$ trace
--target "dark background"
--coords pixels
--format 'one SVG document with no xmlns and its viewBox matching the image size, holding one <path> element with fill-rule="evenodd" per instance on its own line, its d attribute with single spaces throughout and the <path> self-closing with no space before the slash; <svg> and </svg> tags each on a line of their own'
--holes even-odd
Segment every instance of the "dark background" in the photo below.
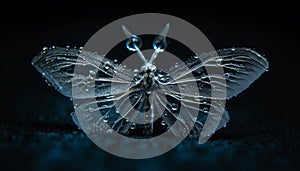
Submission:
<svg viewBox="0 0 300 171">
<path fill-rule="evenodd" d="M 157 1 L 129 1 L 119 2 L 115 1 L 108 5 L 103 2 L 94 3 L 70 1 L 66 2 L 54 1 L 24 2 L 11 1 L 6 4 L 1 4 L 1 24 L 0 28 L 1 46 L 1 92 L 0 143 L 1 167 L 8 169 L 14 169 L 21 168 L 25 170 L 79 169 L 116 170 L 120 169 L 141 170 L 173 170 L 191 169 L 214 170 L 258 170 L 271 169 L 275 170 L 292 169 L 300 169 L 297 160 L 299 156 L 299 112 L 297 108 L 299 104 L 298 96 L 299 80 L 298 72 L 299 64 L 299 25 L 300 17 L 297 5 L 284 1 L 279 3 L 271 2 L 266 3 L 250 1 L 228 2 L 201 2 L 194 4 L 187 2 L 181 2 L 164 3 Z M 191 23 L 200 29 L 208 38 L 216 49 L 230 47 L 247 47 L 255 49 L 266 57 L 270 64 L 270 69 L 244 92 L 237 97 L 228 101 L 227 105 L 231 118 L 226 128 L 218 131 L 207 144 L 198 146 L 188 142 L 183 143 L 168 153 L 154 158 L 143 160 L 135 160 L 123 159 L 104 152 L 91 142 L 82 132 L 77 130 L 70 119 L 68 114 L 72 111 L 72 103 L 67 99 L 45 84 L 42 78 L 31 65 L 31 60 L 45 46 L 83 46 L 88 39 L 97 31 L 110 22 L 129 15 L 146 12 L 164 13 L 179 17 Z"/>
</svg>

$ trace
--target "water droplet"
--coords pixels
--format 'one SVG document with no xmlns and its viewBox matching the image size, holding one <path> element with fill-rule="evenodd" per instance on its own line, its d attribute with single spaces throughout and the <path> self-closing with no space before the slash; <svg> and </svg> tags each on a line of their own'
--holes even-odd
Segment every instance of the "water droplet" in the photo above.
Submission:
<svg viewBox="0 0 300 171">
<path fill-rule="evenodd" d="M 204 107 L 203 110 L 204 113 L 208 113 L 208 111 L 209 111 L 207 107 Z"/>
<path fill-rule="evenodd" d="M 112 129 L 107 129 L 106 133 L 110 134 L 114 131 Z"/>
<path fill-rule="evenodd" d="M 108 122 L 109 118 L 108 116 L 104 116 L 103 120 L 104 122 Z"/>
<path fill-rule="evenodd" d="M 223 61 L 223 60 L 224 59 L 220 58 L 216 60 L 217 65 L 221 66 Z"/>
<path fill-rule="evenodd" d="M 80 53 L 81 52 L 83 51 L 83 47 L 79 47 L 78 49 Z"/>
<path fill-rule="evenodd" d="M 200 58 L 199 57 L 197 54 L 193 57 L 196 59 Z"/>
<path fill-rule="evenodd" d="M 70 46 L 68 44 L 66 47 L 66 50 L 69 50 Z"/>
<path fill-rule="evenodd" d="M 116 59 L 114 59 L 113 62 L 116 63 L 119 61 Z"/>
<path fill-rule="evenodd" d="M 178 104 L 176 103 L 172 103 L 171 105 L 171 109 L 175 111 L 176 110 L 178 109 Z"/>
<path fill-rule="evenodd" d="M 224 129 L 226 127 L 226 123 L 223 127 Z"/>
<path fill-rule="evenodd" d="M 167 117 L 168 115 L 168 113 L 164 113 L 164 116 Z"/>
<path fill-rule="evenodd" d="M 162 124 L 163 126 L 166 125 L 165 121 L 163 119 L 161 122 L 161 126 Z"/>
<path fill-rule="evenodd" d="M 89 92 L 89 89 L 85 89 L 86 92 Z"/>
<path fill-rule="evenodd" d="M 91 70 L 88 72 L 92 75 L 96 75 L 96 72 L 92 70 Z"/>
<path fill-rule="evenodd" d="M 44 54 L 48 51 L 48 47 L 44 47 L 42 50 L 42 54 L 43 52 Z"/>
<path fill-rule="evenodd" d="M 137 128 L 136 127 L 136 124 L 134 123 L 133 122 L 130 128 L 133 129 Z"/>
<path fill-rule="evenodd" d="M 158 77 L 161 78 L 165 75 L 162 74 L 158 74 Z"/>
<path fill-rule="evenodd" d="M 94 109 L 91 107 L 88 108 L 89 112 L 94 112 Z"/>
<path fill-rule="evenodd" d="M 153 92 L 150 90 L 145 92 L 148 94 L 146 95 L 149 95 Z"/>
<path fill-rule="evenodd" d="M 230 50 L 234 51 L 237 49 L 233 48 Z"/>
<path fill-rule="evenodd" d="M 226 79 L 229 79 L 230 78 L 230 74 L 229 73 L 225 73 L 224 75 Z"/>
<path fill-rule="evenodd" d="M 77 109 L 78 108 L 78 104 L 76 102 L 74 105 L 74 109 Z"/>
<path fill-rule="evenodd" d="M 105 61 L 104 64 L 104 69 L 107 70 L 110 68 L 111 64 L 109 61 Z"/>
<path fill-rule="evenodd" d="M 178 63 L 176 62 L 174 65 L 175 69 L 176 68 L 178 67 Z"/>
</svg>

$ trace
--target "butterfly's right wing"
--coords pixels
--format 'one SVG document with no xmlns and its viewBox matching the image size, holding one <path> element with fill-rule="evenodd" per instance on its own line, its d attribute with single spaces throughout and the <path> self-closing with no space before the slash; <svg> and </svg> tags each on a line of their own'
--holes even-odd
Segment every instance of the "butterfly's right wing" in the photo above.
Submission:
<svg viewBox="0 0 300 171">
<path fill-rule="evenodd" d="M 199 88 L 200 94 L 203 96 L 208 96 L 207 92 L 207 88 L 214 84 L 216 87 L 216 91 L 220 91 L 218 88 L 222 89 L 226 87 L 227 94 L 226 98 L 228 99 L 237 95 L 248 87 L 263 73 L 268 69 L 269 65 L 267 60 L 261 55 L 253 50 L 246 48 L 230 48 L 226 49 L 222 49 L 215 52 L 204 53 L 199 56 L 190 59 L 176 68 L 172 68 L 169 72 L 174 78 L 167 83 L 168 88 L 173 84 L 185 84 L 185 86 L 189 86 L 193 81 L 197 81 Z M 222 67 L 224 71 L 216 73 L 213 72 L 218 70 L 216 69 Z M 193 79 L 186 76 L 191 73 L 195 74 Z M 226 85 L 222 83 L 222 79 L 226 81 Z M 208 68 L 212 73 L 206 73 Z M 194 97 L 191 93 L 186 96 Z M 221 97 L 211 97 L 214 98 L 223 98 Z M 211 82 L 212 78 L 215 82 Z M 173 93 L 179 93 L 178 91 Z"/>
<path fill-rule="evenodd" d="M 227 99 L 237 95 L 245 89 L 263 73 L 268 69 L 268 63 L 266 59 L 256 52 L 247 48 L 236 48 L 232 49 L 223 49 L 215 52 L 205 53 L 190 59 L 182 64 L 170 69 L 168 73 L 173 77 L 166 83 L 162 83 L 162 88 L 166 94 L 176 99 L 181 100 L 182 108 L 185 112 L 186 116 L 191 116 L 190 122 L 194 120 L 196 132 L 201 131 L 208 116 L 215 119 L 212 120 L 220 120 L 219 125 L 214 125 L 215 128 L 218 129 L 226 125 L 229 119 L 228 112 L 224 111 L 222 118 L 218 118 L 216 113 L 220 113 L 224 108 L 220 108 L 225 101 Z M 198 118 L 192 118 L 190 113 L 197 112 L 198 109 L 199 113 Z M 178 89 L 174 88 L 174 84 L 185 89 L 184 93 Z M 199 104 L 200 107 L 195 108 L 193 104 Z M 211 112 L 209 116 L 207 111 L 209 108 Z M 198 86 L 198 90 L 195 90 L 195 85 Z M 183 127 L 186 123 L 182 122 Z"/>
</svg>

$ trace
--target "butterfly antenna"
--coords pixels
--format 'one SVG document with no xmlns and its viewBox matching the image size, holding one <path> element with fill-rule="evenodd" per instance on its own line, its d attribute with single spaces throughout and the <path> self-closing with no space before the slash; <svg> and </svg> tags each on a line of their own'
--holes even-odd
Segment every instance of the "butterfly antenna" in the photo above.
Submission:
<svg viewBox="0 0 300 171">
<path fill-rule="evenodd" d="M 170 25 L 168 22 L 166 25 L 159 35 L 154 39 L 153 43 L 153 47 L 155 50 L 152 55 L 150 60 L 149 63 L 152 63 L 155 59 L 157 56 L 159 52 L 163 52 L 167 47 L 166 37 L 169 30 Z"/>
<path fill-rule="evenodd" d="M 133 34 L 123 25 L 122 24 L 122 29 L 124 33 L 128 39 L 126 43 L 126 47 L 131 51 L 137 52 L 142 61 L 146 64 L 147 63 L 148 63 L 142 52 L 141 53 L 140 49 L 142 45 L 142 41 L 138 36 Z"/>
</svg>

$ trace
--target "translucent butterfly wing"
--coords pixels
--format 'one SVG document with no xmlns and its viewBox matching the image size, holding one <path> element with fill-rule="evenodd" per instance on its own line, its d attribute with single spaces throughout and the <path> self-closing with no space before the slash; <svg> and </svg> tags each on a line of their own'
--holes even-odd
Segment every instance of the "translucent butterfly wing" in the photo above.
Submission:
<svg viewBox="0 0 300 171">
<path fill-rule="evenodd" d="M 261 55 L 253 50 L 245 48 L 232 48 L 230 49 L 224 49 L 217 51 L 219 56 L 216 60 L 219 65 L 223 66 L 225 74 L 226 82 L 228 86 L 227 91 L 227 99 L 237 95 L 247 88 L 266 71 L 269 67 L 268 61 Z"/>
<path fill-rule="evenodd" d="M 184 65 L 178 66 L 177 68 L 173 68 L 169 71 L 176 77 L 165 85 L 167 89 L 171 89 L 170 86 L 174 84 L 184 84 L 187 88 L 191 82 L 196 80 L 199 87 L 199 93 L 201 97 L 208 97 L 210 93 L 208 90 L 210 85 L 215 85 L 216 90 L 226 87 L 227 93 L 227 99 L 237 95 L 248 87 L 263 73 L 267 70 L 269 66 L 267 60 L 262 56 L 256 52 L 250 49 L 246 48 L 232 48 L 228 49 L 222 49 L 215 52 L 205 53 L 190 59 L 186 63 L 188 68 Z M 220 75 L 212 73 L 208 75 L 205 70 L 210 67 L 210 68 L 217 67 L 223 67 L 224 71 L 224 75 Z M 194 79 L 184 77 L 189 73 L 196 74 Z M 226 85 L 220 81 L 219 83 L 217 80 L 226 80 Z M 187 96 L 194 97 L 192 91 L 190 94 L 186 94 Z M 215 82 L 210 82 L 210 78 L 213 77 Z M 179 94 L 181 92 L 173 92 Z M 220 98 L 218 97 L 210 97 L 213 98 Z"/>
<path fill-rule="evenodd" d="M 268 63 L 266 59 L 256 52 L 250 49 L 244 48 L 237 48 L 233 49 L 223 49 L 216 52 L 205 53 L 194 57 L 183 63 L 175 67 L 171 68 L 169 72 L 173 77 L 169 82 L 162 84 L 162 88 L 171 96 L 181 101 L 182 108 L 185 112 L 185 121 L 195 121 L 194 132 L 198 133 L 202 130 L 203 125 L 207 118 L 209 109 L 213 109 L 213 111 L 218 112 L 220 106 L 226 98 L 230 98 L 237 95 L 249 86 L 253 82 L 264 72 L 268 69 Z M 227 111 L 223 111 L 223 114 L 218 126 L 217 129 L 224 127 L 229 120 L 229 115 Z M 206 68 L 211 70 L 217 67 L 222 67 L 224 71 L 221 75 L 217 73 L 206 73 Z M 178 85 L 187 89 L 184 94 L 177 89 L 173 89 L 174 85 Z M 190 113 L 197 111 L 198 109 L 199 113 L 197 118 L 193 118 Z M 194 81 L 198 86 L 199 93 L 195 93 L 193 86 Z M 195 108 L 192 104 L 199 104 L 200 108 Z M 182 122 L 183 126 L 190 122 Z M 193 78 L 187 75 L 193 73 Z M 212 93 L 212 91 L 221 92 L 219 93 Z M 180 97 L 184 95 L 184 99 Z M 212 117 L 215 113 L 211 113 Z"/>
<path fill-rule="evenodd" d="M 124 68 L 123 66 L 114 64 L 112 61 L 97 53 L 93 53 L 76 49 L 54 47 L 52 48 L 45 48 L 40 55 L 36 56 L 32 61 L 33 66 L 37 69 L 56 90 L 67 97 L 79 99 L 107 96 L 121 94 L 127 91 L 130 87 L 130 83 L 133 77 L 133 71 Z M 84 72 L 74 72 L 74 67 L 82 67 Z M 72 94 L 72 86 L 77 88 L 77 92 Z M 109 86 L 114 82 L 114 87 Z M 95 84 L 98 80 L 99 84 Z M 95 91 L 90 91 L 92 89 Z"/>
</svg>

